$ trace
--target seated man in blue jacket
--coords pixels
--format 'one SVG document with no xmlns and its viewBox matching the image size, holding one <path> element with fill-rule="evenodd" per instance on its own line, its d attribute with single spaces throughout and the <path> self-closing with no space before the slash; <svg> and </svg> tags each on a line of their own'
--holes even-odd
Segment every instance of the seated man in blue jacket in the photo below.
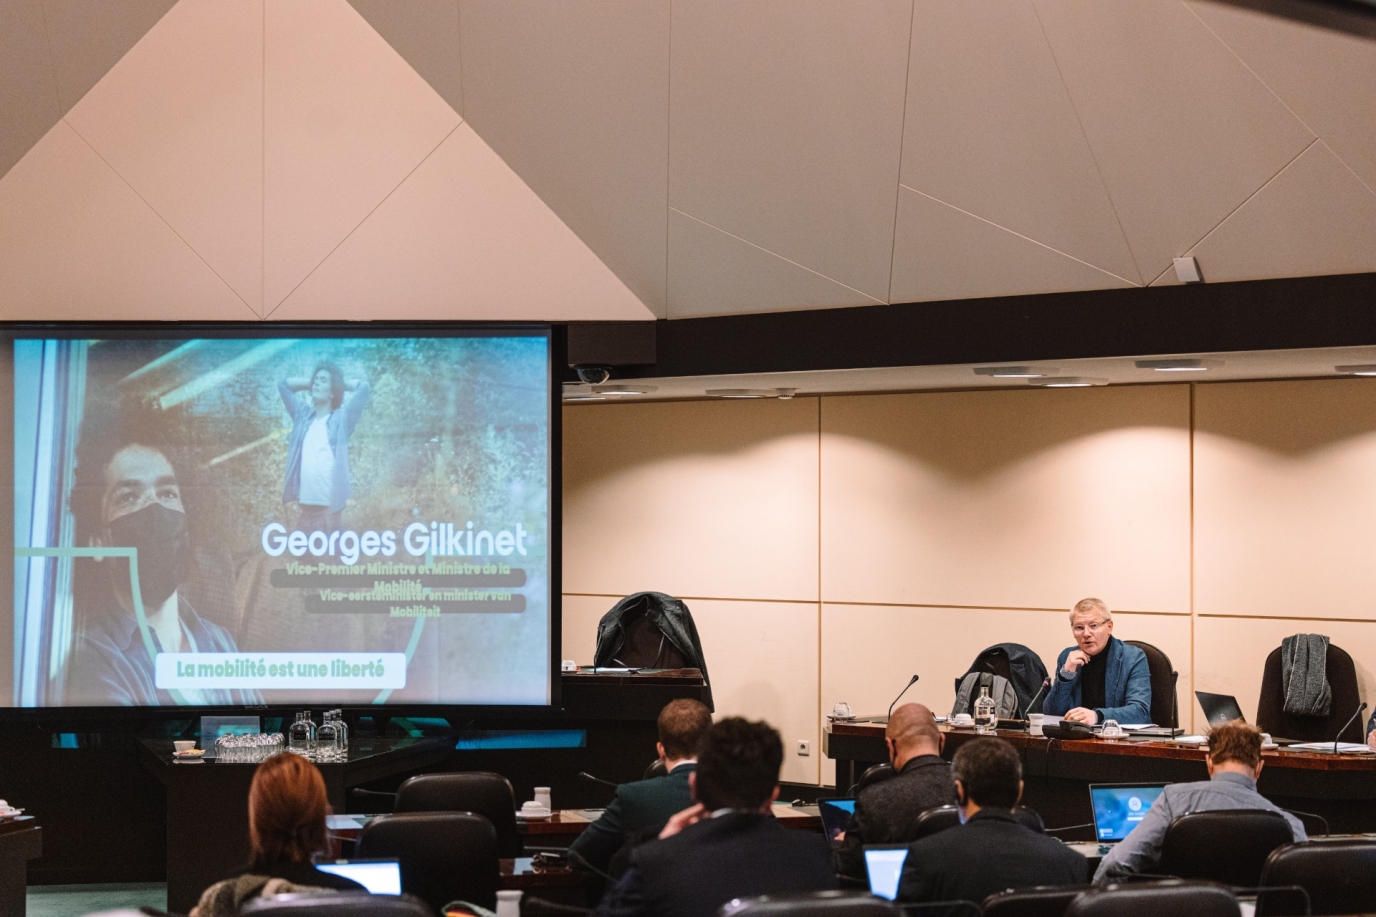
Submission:
<svg viewBox="0 0 1376 917">
<path fill-rule="evenodd" d="M 1112 636 L 1113 622 L 1107 605 L 1098 598 L 1084 598 L 1070 612 L 1071 628 L 1078 645 L 1063 650 L 1058 657 L 1055 682 L 1044 701 L 1043 712 L 1091 726 L 1112 719 L 1121 724 L 1143 724 L 1151 722 L 1151 685 L 1147 656 L 1141 649 L 1123 643 Z"/>
</svg>

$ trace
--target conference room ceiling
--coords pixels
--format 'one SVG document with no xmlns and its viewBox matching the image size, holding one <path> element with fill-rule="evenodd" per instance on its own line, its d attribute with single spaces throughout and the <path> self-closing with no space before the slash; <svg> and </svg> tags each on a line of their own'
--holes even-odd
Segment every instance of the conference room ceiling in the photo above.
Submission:
<svg viewBox="0 0 1376 917">
<path fill-rule="evenodd" d="M 1354 368 L 1376 375 L 1376 346 L 1191 354 L 1166 354 L 1125 357 L 925 366 L 913 366 L 795 372 L 637 378 L 613 381 L 602 386 L 565 382 L 563 390 L 564 404 L 607 404 L 649 401 L 732 398 L 795 397 L 868 393 L 1029 388 L 1053 383 L 1076 387 L 1131 384 L 1209 383 L 1304 378 L 1352 378 Z M 644 392 L 633 394 L 597 394 L 598 388 Z M 1157 363 L 1160 369 L 1138 363 Z"/>
<path fill-rule="evenodd" d="M 1172 258 L 1196 256 L 1207 282 L 1376 271 L 1376 41 L 1216 0 L 269 0 L 13 0 L 0 11 L 0 80 L 12 89 L 0 99 L 0 215 L 12 228 L 0 240 L 17 254 L 0 271 L 10 290 L 58 290 L 70 300 L 96 304 L 102 272 L 83 282 L 70 261 L 29 257 L 24 235 L 55 237 L 86 253 L 123 238 L 107 263 L 130 266 L 128 303 L 167 298 L 182 312 L 131 307 L 138 318 L 674 318 L 1176 284 Z M 84 155 L 147 219 L 79 213 L 34 230 Z M 289 40 L 311 22 L 338 43 L 302 54 Z M 354 33 L 361 26 L 382 37 L 390 62 Z M 482 232 L 506 212 L 529 214 L 503 232 Z M 288 86 L 302 96 L 289 112 L 277 104 Z M 169 65 L 179 47 L 199 58 Z M 301 151 L 286 167 L 273 150 Z"/>
</svg>

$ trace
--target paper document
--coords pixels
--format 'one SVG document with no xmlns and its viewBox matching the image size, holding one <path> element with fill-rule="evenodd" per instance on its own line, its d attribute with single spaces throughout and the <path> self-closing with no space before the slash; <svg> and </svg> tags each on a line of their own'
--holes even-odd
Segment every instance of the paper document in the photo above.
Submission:
<svg viewBox="0 0 1376 917">
<path fill-rule="evenodd" d="M 1335 746 L 1333 742 L 1314 742 L 1289 745 L 1289 751 L 1308 751 L 1333 752 Z M 1364 743 L 1355 743 L 1339 742 L 1336 746 L 1338 753 L 1359 754 L 1371 754 L 1376 752 Z"/>
</svg>

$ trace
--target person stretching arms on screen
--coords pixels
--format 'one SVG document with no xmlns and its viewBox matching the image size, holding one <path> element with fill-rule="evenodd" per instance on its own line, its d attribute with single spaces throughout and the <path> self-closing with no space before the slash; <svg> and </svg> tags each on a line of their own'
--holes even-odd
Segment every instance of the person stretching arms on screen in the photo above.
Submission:
<svg viewBox="0 0 1376 917">
<path fill-rule="evenodd" d="M 77 542 L 94 547 L 127 547 L 136 549 L 139 590 L 145 623 L 138 622 L 133 595 L 130 558 L 104 557 L 96 561 L 108 572 L 96 579 L 69 664 L 66 705 L 172 705 L 173 696 L 155 687 L 155 664 L 150 652 L 237 652 L 235 641 L 226 629 L 203 619 L 178 591 L 192 570 L 192 547 L 180 483 L 158 415 L 148 407 L 136 406 L 110 412 L 90 412 L 81 432 L 70 505 L 77 526 Z M 182 693 L 184 702 L 203 705 L 262 704 L 257 690 L 204 689 Z"/>
<path fill-rule="evenodd" d="M 320 361 L 309 378 L 294 377 L 281 380 L 278 385 L 280 396 L 293 424 L 289 440 L 283 503 L 297 502 L 300 511 L 296 528 L 304 532 L 323 531 L 330 534 L 340 528 L 342 510 L 351 494 L 348 447 L 350 438 L 370 398 L 371 388 L 365 380 L 345 380 L 342 371 L 332 363 Z M 296 395 L 301 391 L 308 392 L 305 401 Z"/>
</svg>

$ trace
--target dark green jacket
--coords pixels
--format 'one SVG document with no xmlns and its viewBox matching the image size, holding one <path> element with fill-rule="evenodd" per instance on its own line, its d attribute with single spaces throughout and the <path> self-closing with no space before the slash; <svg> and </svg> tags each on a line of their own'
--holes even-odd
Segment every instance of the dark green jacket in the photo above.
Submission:
<svg viewBox="0 0 1376 917">
<path fill-rule="evenodd" d="M 678 765 L 669 775 L 620 785 L 613 799 L 601 817 L 590 825 L 570 846 L 573 862 L 579 866 L 578 855 L 597 870 L 606 871 L 614 855 L 629 841 L 639 835 L 658 832 L 673 814 L 693 806 L 688 777 L 696 767 L 692 762 Z"/>
</svg>

